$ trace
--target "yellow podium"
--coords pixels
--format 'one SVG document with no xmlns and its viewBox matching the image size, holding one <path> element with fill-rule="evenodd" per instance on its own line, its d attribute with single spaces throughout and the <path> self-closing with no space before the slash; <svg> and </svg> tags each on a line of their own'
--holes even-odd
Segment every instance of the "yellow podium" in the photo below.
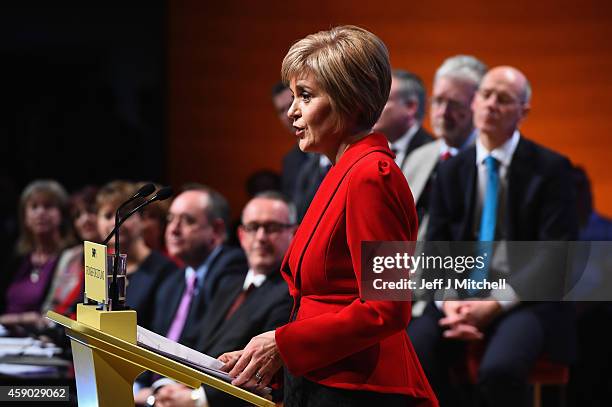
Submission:
<svg viewBox="0 0 612 407">
<path fill-rule="evenodd" d="M 138 346 L 136 340 L 136 311 L 105 311 L 99 310 L 93 305 L 79 304 L 77 310 L 77 321 L 51 311 L 46 314 L 48 318 L 65 327 L 67 336 L 71 338 L 79 407 L 99 406 L 103 407 L 134 406 L 133 383 L 137 376 L 148 370 L 178 381 L 192 388 L 196 388 L 203 384 L 213 387 L 258 406 L 273 407 L 274 403 L 262 397 L 161 355 Z"/>
</svg>

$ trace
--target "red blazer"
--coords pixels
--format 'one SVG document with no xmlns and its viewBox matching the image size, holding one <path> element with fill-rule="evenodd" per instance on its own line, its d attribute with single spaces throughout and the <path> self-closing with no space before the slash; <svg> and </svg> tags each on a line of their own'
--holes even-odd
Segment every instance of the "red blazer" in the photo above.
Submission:
<svg viewBox="0 0 612 407">
<path fill-rule="evenodd" d="M 425 406 L 437 406 L 437 401 L 423 372 L 406 332 L 411 313 L 411 302 L 365 301 L 360 300 L 361 241 L 404 241 L 417 240 L 417 217 L 413 199 L 405 177 L 395 163 L 385 137 L 380 134 L 372 134 L 351 146 L 324 179 L 297 232 L 283 262 L 282 270 L 295 304 L 300 304 L 294 321 L 277 329 L 275 335 L 278 348 L 286 367 L 293 374 L 327 386 L 346 389 L 405 394 L 422 399 Z"/>
</svg>

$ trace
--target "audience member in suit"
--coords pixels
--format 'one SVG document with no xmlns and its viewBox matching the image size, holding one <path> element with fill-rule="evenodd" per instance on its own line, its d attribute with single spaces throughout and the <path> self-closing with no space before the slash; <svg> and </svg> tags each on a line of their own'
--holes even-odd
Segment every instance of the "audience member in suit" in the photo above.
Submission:
<svg viewBox="0 0 612 407">
<path fill-rule="evenodd" d="M 262 169 L 254 172 L 247 178 L 246 185 L 246 191 L 249 198 L 250 199 L 262 192 L 269 191 L 276 191 L 281 192 L 281 175 L 276 171 L 268 169 Z M 241 224 L 241 220 L 239 217 L 232 219 L 230 230 L 228 232 L 227 244 L 234 247 L 239 247 L 240 243 L 238 237 L 238 229 Z"/>
<path fill-rule="evenodd" d="M 245 205 L 242 216 L 242 224 L 239 230 L 240 243 L 248 258 L 248 272 L 246 278 L 239 276 L 233 276 L 234 283 L 218 291 L 214 297 L 211 307 L 199 326 L 196 349 L 216 358 L 225 352 L 244 347 L 253 336 L 281 326 L 288 320 L 292 305 L 287 286 L 280 274 L 280 264 L 292 238 L 296 220 L 295 208 L 279 192 L 262 192 Z M 241 400 L 209 387 L 194 391 L 180 384 L 171 384 L 165 386 L 156 392 L 157 401 L 165 406 L 178 407 L 205 406 L 243 406 L 249 404 Z"/>
<path fill-rule="evenodd" d="M 167 247 L 170 254 L 182 260 L 186 267 L 181 271 L 167 280 L 159 290 L 153 329 L 160 334 L 167 336 L 172 329 L 172 325 L 176 320 L 176 314 L 189 283 L 192 278 L 193 291 L 184 328 L 180 333 L 175 333 L 172 339 L 193 347 L 193 344 L 182 340 L 192 335 L 187 335 L 188 329 L 193 329 L 211 302 L 213 295 L 224 286 L 229 284 L 233 275 L 244 277 L 246 261 L 242 250 L 224 245 L 227 234 L 227 222 L 229 215 L 229 206 L 226 199 L 218 192 L 208 187 L 202 186 L 198 187 L 192 186 L 176 197 L 169 210 L 166 238 Z"/>
<path fill-rule="evenodd" d="M 190 347 L 194 347 L 194 340 L 199 328 L 199 322 L 209 308 L 214 294 L 232 284 L 235 278 L 244 278 L 246 271 L 246 260 L 242 250 L 224 245 L 227 232 L 226 227 L 229 216 L 229 206 L 226 199 L 218 192 L 211 188 L 197 184 L 191 184 L 174 199 L 169 209 L 165 236 L 167 248 L 170 255 L 179 259 L 185 264 L 184 268 L 171 276 L 159 287 L 155 300 L 155 310 L 152 330 L 161 335 Z M 138 380 L 135 398 L 137 404 L 144 404 L 151 391 L 148 387 L 137 389 L 149 385 L 152 378 L 150 374 L 144 374 Z"/>
<path fill-rule="evenodd" d="M 292 197 L 296 187 L 296 183 L 300 169 L 310 155 L 301 151 L 296 143 L 288 153 L 283 157 L 281 179 L 282 187 L 282 191 L 287 197 Z M 279 120 L 293 138 L 295 131 L 293 127 L 293 121 L 287 116 L 287 112 L 292 102 L 292 96 L 291 92 L 287 86 L 281 82 L 277 82 L 272 89 L 272 101 Z"/>
<path fill-rule="evenodd" d="M 70 218 L 68 214 L 68 196 L 65 190 L 58 182 L 51 180 L 37 180 L 25 186 L 19 201 L 19 235 L 14 255 L 7 262 L 0 276 L 0 323 L 19 334 L 38 331 L 47 325 L 42 315 L 48 309 L 43 305 L 53 283 L 62 273 L 60 269 L 60 259 L 65 257 L 67 247 L 74 243 Z"/>
<path fill-rule="evenodd" d="M 395 156 L 395 161 L 401 169 L 410 153 L 415 149 L 434 140 L 432 136 L 421 125 L 425 113 L 426 103 L 426 93 L 422 80 L 415 74 L 402 70 L 393 70 L 392 81 L 389 97 L 381 114 L 373 130 L 384 133 Z"/>
<path fill-rule="evenodd" d="M 298 222 L 300 224 L 323 180 L 331 168 L 331 162 L 326 156 L 318 154 L 310 153 L 306 161 L 301 167 L 297 177 L 295 188 L 293 192 L 292 199 L 296 206 Z"/>
<path fill-rule="evenodd" d="M 176 265 L 169 259 L 160 253 L 149 248 L 145 243 L 143 236 L 143 224 L 141 214 L 136 213 L 124 222 L 119 230 L 120 251 L 127 254 L 127 261 L 126 274 L 127 278 L 126 297 L 126 303 L 131 309 L 136 310 L 138 325 L 149 329 L 152 323 L 154 308 L 154 298 L 162 282 L 176 271 Z M 96 199 L 98 211 L 98 229 L 101 237 L 106 237 L 112 231 L 115 225 L 115 213 L 118 207 L 134 195 L 138 189 L 134 183 L 123 181 L 113 181 L 102 187 L 98 193 Z M 109 249 L 114 247 L 115 237 L 108 242 Z M 126 211 L 136 206 L 128 205 Z"/>
<path fill-rule="evenodd" d="M 566 158 L 523 137 L 517 127 L 529 111 L 530 85 L 522 73 L 513 67 L 496 67 L 486 74 L 473 101 L 474 122 L 479 134 L 476 144 L 439 166 L 437 179 L 434 185 L 430 210 L 431 217 L 427 235 L 428 240 L 444 241 L 479 240 L 574 240 L 577 235 L 577 218 L 569 162 Z M 528 406 L 528 373 L 539 356 L 545 353 L 551 360 L 568 362 L 573 356 L 574 349 L 571 310 L 562 303 L 540 302 L 521 302 L 521 288 L 514 275 L 510 273 L 505 302 L 493 297 L 483 300 L 446 301 L 430 304 L 423 315 L 410 324 L 409 332 L 421 361 L 443 405 L 451 405 L 458 400 L 448 393 L 447 367 L 452 358 L 462 354 L 463 343 L 482 341 L 485 351 L 479 367 L 477 390 L 482 404 L 490 406 Z M 496 191 L 492 186 L 501 186 Z"/>
<path fill-rule="evenodd" d="M 419 222 L 418 240 L 425 240 L 429 216 L 428 215 L 430 194 L 438 163 L 455 155 L 473 144 L 476 137 L 473 126 L 471 103 L 482 78 L 486 72 L 486 66 L 473 56 L 459 55 L 447 58 L 435 73 L 430 111 L 430 122 L 437 141 L 428 143 L 414 150 L 406 159 L 402 168 L 409 184 L 415 200 Z"/>
</svg>

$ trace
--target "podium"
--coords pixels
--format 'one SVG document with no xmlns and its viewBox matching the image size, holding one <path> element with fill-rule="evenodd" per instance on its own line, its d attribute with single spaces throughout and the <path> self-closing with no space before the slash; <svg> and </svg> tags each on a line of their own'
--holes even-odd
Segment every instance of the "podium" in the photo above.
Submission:
<svg viewBox="0 0 612 407">
<path fill-rule="evenodd" d="M 104 407 L 134 406 L 133 383 L 137 376 L 148 370 L 178 381 L 192 388 L 196 388 L 205 384 L 261 407 L 274 407 L 274 403 L 262 397 L 161 355 L 138 346 L 136 339 L 136 312 L 132 310 L 122 311 L 110 311 L 98 310 L 95 305 L 78 304 L 76 321 L 52 311 L 47 312 L 47 318 L 66 328 L 66 334 L 71 340 L 79 407 L 99 406 Z"/>
</svg>

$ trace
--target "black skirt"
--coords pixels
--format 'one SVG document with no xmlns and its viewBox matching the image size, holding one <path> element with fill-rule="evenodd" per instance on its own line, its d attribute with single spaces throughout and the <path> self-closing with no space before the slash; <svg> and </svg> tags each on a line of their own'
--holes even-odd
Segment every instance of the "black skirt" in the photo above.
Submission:
<svg viewBox="0 0 612 407">
<path fill-rule="evenodd" d="M 310 381 L 302 377 L 292 376 L 285 368 L 284 375 L 284 407 L 369 407 L 378 405 L 388 407 L 407 407 L 419 404 L 414 399 L 406 395 L 400 394 L 383 393 L 368 391 L 339 389 L 326 386 Z"/>
</svg>

